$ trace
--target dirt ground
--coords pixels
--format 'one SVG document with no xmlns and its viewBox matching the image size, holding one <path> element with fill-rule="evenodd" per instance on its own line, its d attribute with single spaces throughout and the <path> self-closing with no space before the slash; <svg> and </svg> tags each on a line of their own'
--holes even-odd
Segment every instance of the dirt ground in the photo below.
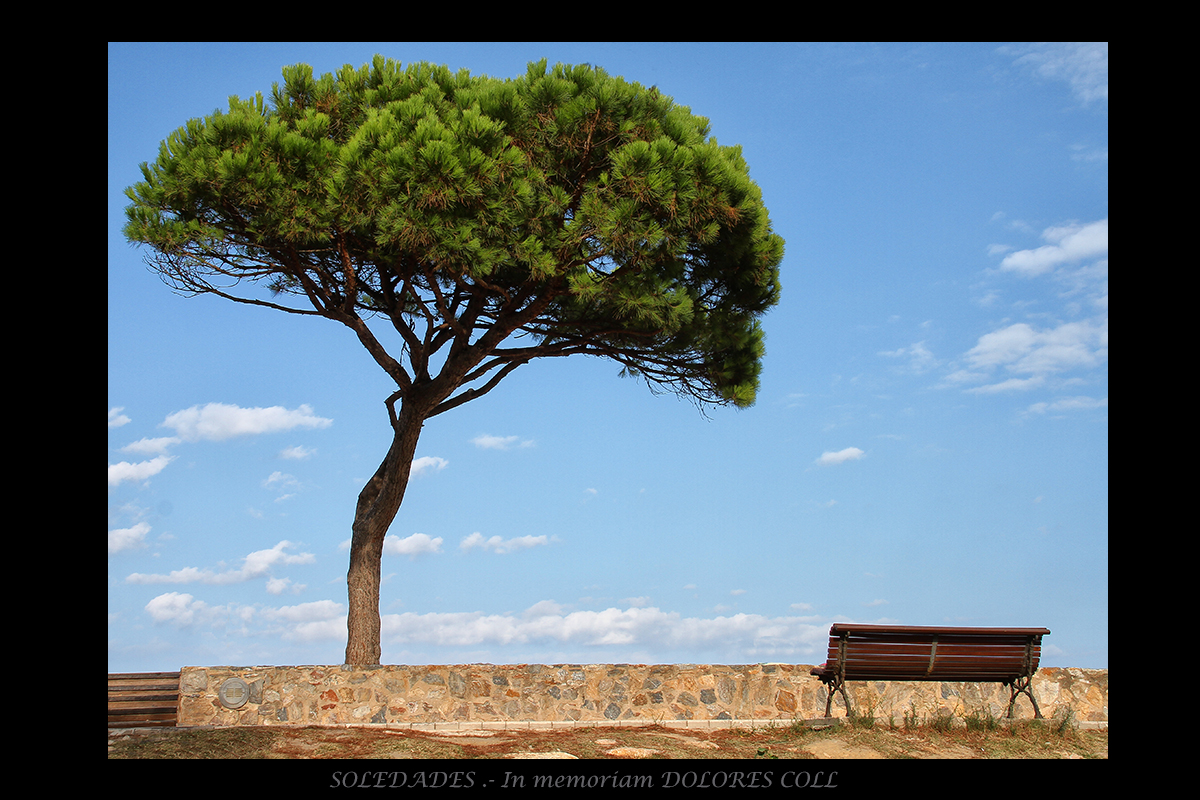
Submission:
<svg viewBox="0 0 1200 800">
<path fill-rule="evenodd" d="M 108 759 L 709 759 L 1108 759 L 1108 730 L 1086 730 L 1037 722 L 942 729 L 927 726 L 909 727 L 876 723 L 867 726 L 861 724 L 815 729 L 800 724 L 743 729 L 688 730 L 660 727 L 614 728 L 571 728 L 548 731 L 475 731 L 434 732 L 365 728 L 273 727 L 209 729 L 109 730 Z"/>
</svg>

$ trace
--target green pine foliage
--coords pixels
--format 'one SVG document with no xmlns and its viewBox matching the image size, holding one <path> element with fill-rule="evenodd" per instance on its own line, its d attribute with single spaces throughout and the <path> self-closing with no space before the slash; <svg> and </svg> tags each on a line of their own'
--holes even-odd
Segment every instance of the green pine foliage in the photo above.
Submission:
<svg viewBox="0 0 1200 800">
<path fill-rule="evenodd" d="M 450 362 L 470 351 L 473 360 L 457 375 L 459 383 L 539 357 L 583 353 L 615 359 L 630 373 L 703 402 L 746 406 L 754 402 L 764 341 L 758 318 L 778 301 L 783 247 L 738 147 L 719 146 L 705 120 L 658 92 L 590 67 L 531 63 L 525 76 L 503 80 L 421 63 L 406 65 L 377 56 L 371 64 L 317 77 L 305 64 L 287 67 L 267 98 L 230 99 L 228 109 L 189 122 L 163 141 L 157 159 L 142 166 L 143 180 L 128 190 L 126 238 L 151 247 L 150 263 L 174 288 L 335 319 L 358 329 L 363 316 L 382 315 L 394 323 L 411 362 L 397 382 L 418 381 L 437 351 Z"/>
</svg>

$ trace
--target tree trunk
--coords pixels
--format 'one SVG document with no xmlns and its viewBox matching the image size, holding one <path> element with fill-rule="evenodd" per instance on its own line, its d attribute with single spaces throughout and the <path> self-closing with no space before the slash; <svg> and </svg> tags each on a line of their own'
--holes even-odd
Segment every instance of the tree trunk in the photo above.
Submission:
<svg viewBox="0 0 1200 800">
<path fill-rule="evenodd" d="M 396 421 L 393 441 L 382 463 L 359 495 L 352 530 L 349 567 L 347 578 L 349 607 L 348 618 L 348 634 L 345 663 L 352 666 L 373 666 L 381 663 L 381 624 L 379 610 L 382 548 L 386 534 L 400 507 L 410 475 L 411 466 L 424 419 L 422 415 L 402 408 Z"/>
</svg>

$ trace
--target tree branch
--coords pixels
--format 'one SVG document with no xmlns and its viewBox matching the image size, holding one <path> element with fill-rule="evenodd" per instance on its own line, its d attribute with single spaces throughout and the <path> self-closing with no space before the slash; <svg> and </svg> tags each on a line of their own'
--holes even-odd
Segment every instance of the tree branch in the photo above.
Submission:
<svg viewBox="0 0 1200 800">
<path fill-rule="evenodd" d="M 486 394 L 497 385 L 509 374 L 518 367 L 528 362 L 528 360 L 511 361 L 487 382 L 482 387 L 469 389 L 454 397 L 439 404 L 428 414 L 427 419 L 457 407 Z"/>
</svg>

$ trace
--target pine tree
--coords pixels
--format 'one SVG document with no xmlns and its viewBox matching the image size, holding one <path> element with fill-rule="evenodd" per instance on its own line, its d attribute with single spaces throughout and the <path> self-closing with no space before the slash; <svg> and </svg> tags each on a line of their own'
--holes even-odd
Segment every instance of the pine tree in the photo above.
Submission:
<svg viewBox="0 0 1200 800">
<path fill-rule="evenodd" d="M 213 294 L 243 303 L 335 320 L 349 328 L 397 387 L 385 402 L 392 431 L 392 446 L 356 501 L 350 559 L 347 665 L 373 665 L 381 661 L 379 591 L 383 539 L 402 502 L 423 422 L 487 393 L 514 370 L 535 358 L 586 354 L 613 359 L 627 373 L 706 405 L 749 406 L 755 400 L 764 339 L 757 318 L 778 301 L 782 245 L 738 147 L 719 146 L 705 120 L 659 93 L 592 67 L 532 63 L 521 78 L 501 80 L 423 63 L 407 65 L 376 56 L 371 64 L 317 77 L 307 65 L 288 66 L 269 97 L 230 98 L 228 110 L 190 121 L 167 138 L 154 162 L 141 165 L 144 180 L 128 189 L 126 238 L 152 248 L 147 261 L 171 287 L 186 294 Z M 365 322 L 374 316 L 388 321 L 397 341 L 386 343 Z"/>
</svg>

